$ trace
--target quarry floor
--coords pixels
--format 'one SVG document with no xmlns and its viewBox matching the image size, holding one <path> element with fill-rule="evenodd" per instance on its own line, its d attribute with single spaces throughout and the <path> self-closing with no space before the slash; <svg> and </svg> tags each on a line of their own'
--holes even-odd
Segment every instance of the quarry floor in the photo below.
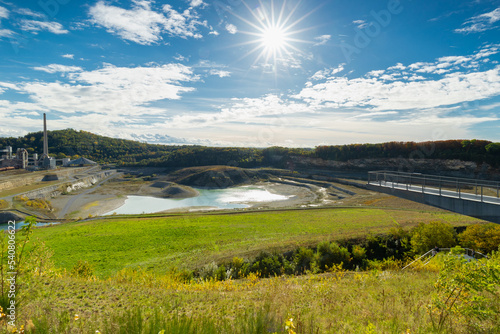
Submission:
<svg viewBox="0 0 500 334">
<path fill-rule="evenodd" d="M 302 207 L 337 206 L 386 206 L 431 211 L 440 210 L 435 208 L 369 190 L 363 188 L 363 181 L 344 178 L 338 182 L 314 180 L 288 176 L 284 177 L 274 176 L 270 179 L 252 182 L 252 184 L 258 185 L 275 194 L 286 195 L 289 199 L 276 201 L 250 203 L 248 210 Z M 89 188 L 82 189 L 49 199 L 53 208 L 51 212 L 37 211 L 27 207 L 20 208 L 26 213 L 33 213 L 42 218 L 51 219 L 82 219 L 102 215 L 123 205 L 128 195 L 137 195 L 161 197 L 166 197 L 155 184 L 166 179 L 166 175 L 152 173 L 153 171 L 139 176 L 122 171 L 118 171 L 111 177 Z M 191 197 L 196 194 L 196 190 L 186 186 L 176 185 L 182 188 L 177 198 Z M 180 208 L 167 211 L 171 212 L 181 212 L 194 211 L 193 208 Z M 9 193 L 11 201 L 16 189 L 10 189 Z M 207 210 L 212 208 L 206 207 L 200 207 L 195 210 Z M 19 205 L 11 205 L 10 209 L 15 208 L 19 209 Z M 248 209 L 233 209 L 237 210 L 246 210 Z"/>
</svg>

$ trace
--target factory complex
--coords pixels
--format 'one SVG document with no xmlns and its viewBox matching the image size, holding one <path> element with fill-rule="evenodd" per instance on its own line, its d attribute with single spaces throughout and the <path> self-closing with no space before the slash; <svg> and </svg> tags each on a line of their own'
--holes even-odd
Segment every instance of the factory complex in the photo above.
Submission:
<svg viewBox="0 0 500 334">
<path fill-rule="evenodd" d="M 49 155 L 48 149 L 47 126 L 46 115 L 44 112 L 43 117 L 43 153 L 39 156 L 36 152 L 30 156 L 25 148 L 18 148 L 14 151 L 12 147 L 8 145 L 5 149 L 0 148 L 0 172 L 3 171 L 15 169 L 23 169 L 31 171 L 40 170 L 46 170 L 55 169 L 57 165 L 66 167 L 69 166 L 75 166 L 94 165 L 97 163 L 85 158 L 81 158 L 71 161 L 69 158 L 57 159 Z"/>
</svg>

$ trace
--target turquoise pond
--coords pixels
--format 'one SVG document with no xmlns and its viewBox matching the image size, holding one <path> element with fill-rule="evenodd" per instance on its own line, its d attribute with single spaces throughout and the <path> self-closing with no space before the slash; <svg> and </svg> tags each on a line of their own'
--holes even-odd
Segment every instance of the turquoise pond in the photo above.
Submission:
<svg viewBox="0 0 500 334">
<path fill-rule="evenodd" d="M 285 200 L 289 198 L 289 196 L 270 193 L 264 186 L 242 186 L 233 188 L 219 189 L 204 189 L 194 188 L 199 192 L 199 196 L 190 198 L 180 199 L 160 198 L 148 196 L 128 196 L 125 202 L 122 206 L 107 213 L 104 215 L 119 214 L 133 214 L 152 213 L 175 209 L 184 208 L 194 209 L 199 208 L 228 209 L 246 208 L 253 204 L 260 202 L 265 202 Z"/>
</svg>

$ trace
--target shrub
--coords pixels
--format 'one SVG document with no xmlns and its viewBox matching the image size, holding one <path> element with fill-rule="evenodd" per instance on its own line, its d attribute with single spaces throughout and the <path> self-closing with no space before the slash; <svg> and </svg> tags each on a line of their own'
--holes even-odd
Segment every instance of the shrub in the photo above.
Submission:
<svg viewBox="0 0 500 334">
<path fill-rule="evenodd" d="M 243 259 L 238 257 L 233 257 L 232 261 L 230 265 L 230 266 L 232 270 L 232 277 L 236 279 L 244 276 L 242 275 L 244 274 L 242 270 L 245 263 Z"/>
<path fill-rule="evenodd" d="M 490 253 L 498 249 L 500 245 L 500 225 L 491 223 L 487 224 L 477 224 L 468 226 L 467 229 L 458 236 L 462 246 L 476 250 L 485 253 Z"/>
<path fill-rule="evenodd" d="M 358 266 L 361 268 L 365 268 L 366 266 L 366 249 L 358 245 L 354 245 L 352 248 L 352 265 L 354 266 Z"/>
<path fill-rule="evenodd" d="M 293 270 L 291 266 L 284 256 L 280 254 L 272 254 L 264 252 L 261 252 L 256 258 L 253 262 L 250 268 L 251 272 L 259 273 L 261 277 L 267 277 L 276 276 L 287 273 L 291 273 Z"/>
<path fill-rule="evenodd" d="M 93 276 L 93 267 L 86 261 L 84 261 L 78 260 L 77 264 L 75 265 L 71 271 L 71 275 L 78 277 L 84 278 L 88 278 Z"/>
<path fill-rule="evenodd" d="M 344 247 L 340 247 L 337 243 L 333 242 L 331 243 L 327 242 L 323 242 L 318 245 L 317 250 L 318 265 L 320 270 L 325 270 L 327 267 L 330 268 L 335 264 L 343 263 L 345 267 L 350 261 L 350 254 L 348 250 Z"/>
<path fill-rule="evenodd" d="M 220 265 L 216 271 L 215 274 L 215 279 L 221 281 L 226 280 L 227 276 L 226 269 L 224 265 Z"/>
<path fill-rule="evenodd" d="M 447 223 L 437 222 L 432 222 L 427 224 L 421 223 L 412 230 L 412 236 L 411 241 L 412 249 L 415 254 L 422 254 L 437 246 L 441 248 L 450 248 L 456 245 L 456 240 L 455 231 L 451 225 Z"/>
<path fill-rule="evenodd" d="M 5 200 L 0 200 L 0 209 L 4 209 L 9 207 L 9 205 L 7 201 Z"/>
<path fill-rule="evenodd" d="M 301 247 L 294 254 L 295 271 L 300 274 L 304 273 L 308 270 L 310 270 L 315 261 L 315 255 L 313 250 L 309 248 Z"/>
<path fill-rule="evenodd" d="M 218 268 L 217 264 L 214 262 L 210 262 L 212 263 L 209 263 L 202 268 L 199 274 L 199 276 L 203 279 L 212 279 L 216 277 L 216 275 Z"/>
</svg>

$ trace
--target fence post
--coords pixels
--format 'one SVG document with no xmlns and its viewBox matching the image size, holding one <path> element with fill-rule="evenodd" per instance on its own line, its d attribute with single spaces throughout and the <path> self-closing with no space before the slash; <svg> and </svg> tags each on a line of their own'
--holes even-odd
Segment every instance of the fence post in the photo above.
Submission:
<svg viewBox="0 0 500 334">
<path fill-rule="evenodd" d="M 483 202 L 483 185 L 481 185 L 481 202 Z"/>
<path fill-rule="evenodd" d="M 442 181 L 441 175 L 439 178 L 439 196 L 441 196 Z"/>
<path fill-rule="evenodd" d="M 425 174 L 423 177 L 422 192 L 423 194 L 424 192 L 424 190 L 426 181 Z"/>
</svg>

